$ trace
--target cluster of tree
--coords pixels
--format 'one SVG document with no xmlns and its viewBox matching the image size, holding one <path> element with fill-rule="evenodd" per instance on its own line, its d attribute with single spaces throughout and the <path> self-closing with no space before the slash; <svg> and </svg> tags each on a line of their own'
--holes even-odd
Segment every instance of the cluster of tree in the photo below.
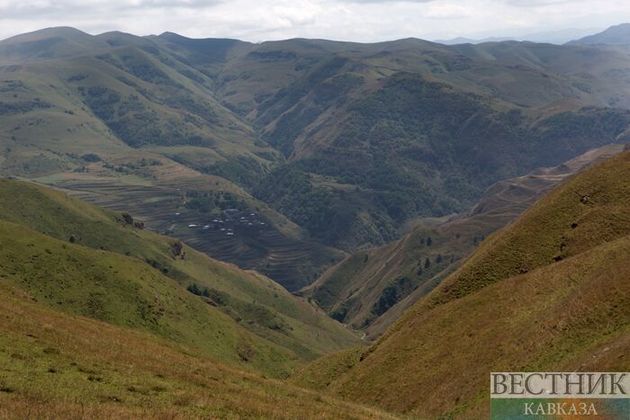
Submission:
<svg viewBox="0 0 630 420">
<path fill-rule="evenodd" d="M 199 286 L 195 283 L 191 283 L 187 288 L 187 289 L 190 293 L 195 294 L 195 295 L 209 298 L 211 295 L 210 296 L 210 291 L 207 287 L 203 287 Z"/>
<path fill-rule="evenodd" d="M 357 231 L 373 231 L 359 215 L 365 213 L 383 229 L 391 225 L 394 230 L 411 217 L 427 215 L 445 215 L 468 208 L 491 183 L 579 154 L 591 147 L 613 142 L 630 125 L 630 112 L 624 110 L 585 108 L 579 111 L 562 113 L 533 123 L 518 109 L 499 106 L 477 95 L 458 91 L 446 85 L 428 81 L 418 74 L 399 73 L 386 79 L 383 87 L 374 93 L 350 100 L 348 115 L 335 129 L 330 145 L 325 145 L 308 156 L 277 169 L 262 180 L 254 189 L 254 194 L 306 228 L 312 235 L 328 244 L 334 244 Z M 261 123 L 280 116 L 268 141 L 290 154 L 293 141 L 320 112 L 317 101 L 295 102 L 307 92 L 312 96 L 322 92 L 325 79 L 305 78 L 289 91 L 279 93 L 263 105 Z M 327 177 L 341 184 L 354 185 L 353 189 L 340 191 L 311 183 L 310 174 Z M 378 244 L 384 237 L 372 234 L 366 241 Z M 292 111 L 280 115 L 286 108 Z"/>
<path fill-rule="evenodd" d="M 119 220 L 123 223 L 127 225 L 129 225 L 139 229 L 143 229 L 146 227 L 145 226 L 144 222 L 135 220 L 134 219 L 129 213 L 124 212 L 123 214 L 122 212 Z"/>
<path fill-rule="evenodd" d="M 377 301 L 372 309 L 372 313 L 376 316 L 380 316 L 414 290 L 415 284 L 407 277 L 399 277 L 384 289 L 378 301 Z"/>
<path fill-rule="evenodd" d="M 209 146 L 213 145 L 213 140 L 202 136 L 199 131 L 193 129 L 194 125 L 186 123 L 183 118 L 171 117 L 166 118 L 147 106 L 139 96 L 134 94 L 123 97 L 115 90 L 101 86 L 84 87 L 81 86 L 77 88 L 82 95 L 84 101 L 93 113 L 102 120 L 115 135 L 131 146 L 138 147 L 146 144 L 173 145 L 180 144 L 202 146 Z"/>
<path fill-rule="evenodd" d="M 260 183 L 253 192 L 256 197 L 270 204 L 279 211 L 303 227 L 315 238 L 325 243 L 334 244 L 342 238 L 355 220 L 357 213 L 361 210 L 357 203 L 346 199 L 346 193 L 315 186 L 311 183 L 308 174 L 294 167 L 284 166 L 273 172 Z"/>
<path fill-rule="evenodd" d="M 259 161 L 253 158 L 245 156 L 239 156 L 228 160 L 219 161 L 211 165 L 207 165 L 197 166 L 193 164 L 191 165 L 202 172 L 223 177 L 238 184 L 248 188 L 252 188 L 266 175 L 267 171 L 266 167 L 262 165 Z"/>
</svg>

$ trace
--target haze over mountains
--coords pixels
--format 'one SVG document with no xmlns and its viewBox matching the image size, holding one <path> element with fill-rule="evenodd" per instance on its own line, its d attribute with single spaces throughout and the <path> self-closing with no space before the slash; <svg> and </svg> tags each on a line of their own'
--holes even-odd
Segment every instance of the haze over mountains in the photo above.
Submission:
<svg viewBox="0 0 630 420">
<path fill-rule="evenodd" d="M 437 40 L 434 42 L 448 45 L 452 45 L 469 43 L 476 44 L 488 42 L 521 41 L 556 44 L 561 45 L 580 38 L 591 35 L 597 31 L 590 29 L 580 29 L 575 28 L 562 30 L 543 32 L 529 33 L 512 36 L 478 37 L 479 38 L 464 37 L 460 37 L 444 40 Z"/>
<path fill-rule="evenodd" d="M 630 41 L 630 24 L 622 24 L 611 27 L 600 33 L 588 36 L 571 42 L 571 44 L 594 45 L 618 45 L 627 46 Z"/>
<path fill-rule="evenodd" d="M 327 418 L 481 418 L 487 416 L 487 378 L 491 370 L 628 370 L 630 314 L 628 310 L 629 213 L 630 129 L 630 31 L 622 25 L 563 45 L 511 41 L 448 45 L 413 39 L 367 44 L 306 39 L 253 43 L 229 39 L 190 39 L 174 33 L 143 37 L 114 31 L 94 36 L 69 27 L 50 28 L 0 41 L 0 177 L 0 217 L 0 311 L 6 319 L 0 328 L 0 416 L 44 416 L 47 412 L 125 417 L 276 417 L 321 416 Z M 453 379 L 436 386 L 436 374 Z"/>
</svg>

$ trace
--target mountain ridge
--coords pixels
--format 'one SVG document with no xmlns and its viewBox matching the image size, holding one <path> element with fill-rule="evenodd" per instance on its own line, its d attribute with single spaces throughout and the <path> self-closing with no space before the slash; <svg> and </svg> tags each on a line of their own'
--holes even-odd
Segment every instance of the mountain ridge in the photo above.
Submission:
<svg viewBox="0 0 630 420">
<path fill-rule="evenodd" d="M 108 33 L 96 36 L 82 35 L 99 44 L 98 49 L 59 47 L 59 58 L 37 56 L 54 54 L 56 49 L 32 48 L 12 39 L 12 54 L 0 54 L 0 148 L 0 174 L 21 176 L 73 191 L 94 203 L 117 208 L 127 202 L 127 210 L 146 220 L 147 226 L 186 239 L 210 255 L 269 275 L 293 291 L 300 290 L 349 253 L 400 238 L 406 224 L 417 217 L 442 216 L 466 210 L 493 182 L 523 174 L 539 166 L 552 166 L 592 148 L 616 142 L 628 133 L 630 118 L 630 85 L 623 76 L 629 58 L 616 49 L 511 42 L 451 47 L 416 39 L 370 44 L 301 39 L 251 44 L 230 40 L 193 40 L 168 36 L 138 37 L 130 34 Z M 201 231 L 188 225 L 212 225 L 228 208 L 264 216 L 253 229 Z"/>
<path fill-rule="evenodd" d="M 412 305 L 427 294 L 460 265 L 478 246 L 485 237 L 513 221 L 543 194 L 579 171 L 622 152 L 625 145 L 613 145 L 593 150 L 553 168 L 541 168 L 521 177 L 500 181 L 488 189 L 479 202 L 467 212 L 440 220 L 418 220 L 408 233 L 398 240 L 387 245 L 351 255 L 325 272 L 323 276 L 299 293 L 309 298 L 326 310 L 332 317 L 366 331 L 369 338 L 376 338 Z"/>
<path fill-rule="evenodd" d="M 630 45 L 630 23 L 625 23 L 610 27 L 602 32 L 581 38 L 577 40 L 569 42 L 569 44 L 592 45 L 614 45 L 625 46 Z"/>
</svg>

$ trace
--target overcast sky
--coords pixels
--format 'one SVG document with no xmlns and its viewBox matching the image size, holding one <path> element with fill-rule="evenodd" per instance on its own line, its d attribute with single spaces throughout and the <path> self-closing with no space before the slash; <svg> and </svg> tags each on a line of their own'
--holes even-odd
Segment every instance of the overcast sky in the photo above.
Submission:
<svg viewBox="0 0 630 420">
<path fill-rule="evenodd" d="M 361 41 L 365 42 L 413 37 L 428 39 L 447 39 L 459 36 L 477 38 L 492 36 L 511 36 L 568 29 L 599 30 L 611 25 L 630 21 L 630 0 L 0 0 L 0 39 L 21 33 L 52 26 L 72 26 L 93 34 L 114 30 L 119 30 L 140 35 L 155 34 L 170 31 L 193 37 L 228 37 L 256 41 L 301 37 Z"/>
</svg>

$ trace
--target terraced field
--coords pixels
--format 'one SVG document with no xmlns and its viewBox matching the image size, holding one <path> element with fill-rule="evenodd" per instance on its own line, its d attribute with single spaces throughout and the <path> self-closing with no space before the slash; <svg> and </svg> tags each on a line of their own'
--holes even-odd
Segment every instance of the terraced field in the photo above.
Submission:
<svg viewBox="0 0 630 420">
<path fill-rule="evenodd" d="M 126 212 L 145 222 L 147 227 L 153 230 L 180 238 L 191 246 L 217 259 L 233 263 L 244 269 L 254 269 L 274 279 L 291 291 L 295 291 L 316 279 L 325 267 L 343 258 L 341 252 L 310 241 L 301 239 L 281 231 L 260 208 L 247 208 L 217 215 L 205 214 L 186 207 L 185 187 L 172 185 L 127 185 L 104 179 L 91 181 L 73 180 L 59 182 L 55 185 L 84 200 L 115 211 Z"/>
</svg>

